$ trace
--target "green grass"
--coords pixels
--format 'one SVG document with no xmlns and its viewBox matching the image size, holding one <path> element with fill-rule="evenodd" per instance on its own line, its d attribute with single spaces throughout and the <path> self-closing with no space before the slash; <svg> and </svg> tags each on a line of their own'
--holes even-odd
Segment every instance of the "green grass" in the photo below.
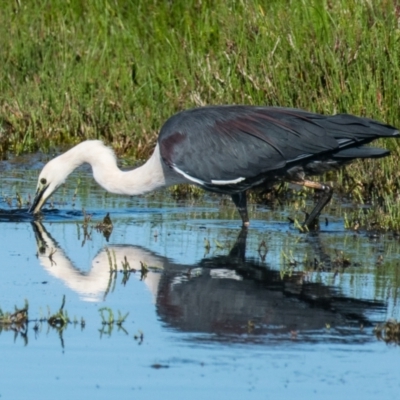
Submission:
<svg viewBox="0 0 400 400">
<path fill-rule="evenodd" d="M 112 145 L 119 156 L 143 159 L 151 152 L 161 125 L 169 116 L 181 109 L 208 104 L 252 104 L 297 107 L 324 113 L 346 112 L 371 117 L 400 127 L 399 79 L 400 75 L 400 7 L 395 0 L 352 0 L 212 1 L 82 0 L 12 1 L 0 0 L 0 157 L 6 157 L 9 152 L 15 153 L 52 150 L 55 146 L 68 146 L 89 138 L 99 138 Z M 388 193 L 394 199 L 399 192 L 399 145 L 392 140 L 380 143 L 393 150 L 393 157 L 371 163 L 358 163 L 344 179 L 342 174 L 329 176 L 339 187 L 346 188 L 349 181 L 362 182 L 354 196 L 361 201 Z"/>
</svg>

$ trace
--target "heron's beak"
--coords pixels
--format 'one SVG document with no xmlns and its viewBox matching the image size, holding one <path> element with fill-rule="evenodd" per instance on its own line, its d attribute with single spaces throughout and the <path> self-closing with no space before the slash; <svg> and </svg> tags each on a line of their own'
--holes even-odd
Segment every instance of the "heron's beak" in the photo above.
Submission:
<svg viewBox="0 0 400 400">
<path fill-rule="evenodd" d="M 45 194 L 47 187 L 48 189 L 48 185 L 38 186 L 35 196 L 31 206 L 28 211 L 30 213 L 37 214 L 41 209 L 47 199 L 47 196 L 44 196 L 44 192 Z"/>
</svg>

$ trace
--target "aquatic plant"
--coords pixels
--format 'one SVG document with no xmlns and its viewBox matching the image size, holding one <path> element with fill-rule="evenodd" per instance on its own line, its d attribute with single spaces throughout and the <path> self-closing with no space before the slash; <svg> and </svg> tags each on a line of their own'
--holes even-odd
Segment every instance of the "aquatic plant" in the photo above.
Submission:
<svg viewBox="0 0 400 400">
<path fill-rule="evenodd" d="M 68 316 L 68 314 L 66 310 L 64 310 L 65 302 L 65 296 L 64 294 L 62 301 L 62 303 L 59 310 L 55 313 L 49 316 L 47 319 L 48 324 L 52 327 L 55 328 L 60 331 L 64 329 L 71 321 Z"/>
<path fill-rule="evenodd" d="M 29 319 L 28 311 L 29 309 L 29 304 L 27 300 L 25 300 L 25 306 L 22 308 L 15 307 L 15 312 L 4 312 L 0 307 L 0 333 L 3 331 L 13 331 L 16 337 L 21 336 L 26 346 L 28 343 L 28 328 L 29 324 L 34 323 L 33 329 L 37 335 L 41 330 L 43 323 L 47 323 L 48 327 L 55 329 L 58 333 L 60 338 L 61 346 L 64 347 L 63 331 L 69 324 L 80 325 L 82 329 L 85 327 L 86 323 L 82 316 L 79 323 L 76 317 L 71 321 L 66 310 L 64 308 L 66 299 L 64 294 L 62 302 L 58 311 L 52 314 L 49 308 L 47 317 L 43 316 L 37 319 Z"/>
<path fill-rule="evenodd" d="M 102 320 L 102 328 L 99 330 L 101 338 L 105 334 L 111 336 L 114 326 L 117 326 L 118 330 L 122 330 L 124 333 L 128 334 L 127 330 L 122 326 L 129 314 L 129 313 L 122 315 L 118 309 L 118 317 L 119 318 L 115 319 L 113 310 L 108 307 L 103 307 L 99 309 Z"/>
</svg>

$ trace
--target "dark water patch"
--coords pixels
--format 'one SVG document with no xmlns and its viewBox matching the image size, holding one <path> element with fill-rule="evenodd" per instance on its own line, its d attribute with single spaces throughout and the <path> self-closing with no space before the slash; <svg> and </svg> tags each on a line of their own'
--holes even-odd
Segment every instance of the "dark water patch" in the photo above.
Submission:
<svg viewBox="0 0 400 400">
<path fill-rule="evenodd" d="M 28 212 L 28 208 L 24 209 L 0 209 L 0 222 L 29 222 L 34 220 L 34 216 L 30 213 Z"/>
<path fill-rule="evenodd" d="M 26 210 L 18 210 L 4 211 L 4 218 L 8 218 L 10 214 L 25 216 L 27 221 L 39 220 L 45 222 L 53 222 L 69 220 L 72 221 L 78 220 L 82 221 L 85 216 L 89 216 L 93 219 L 103 218 L 110 210 L 106 208 L 93 207 L 95 208 L 69 210 L 65 208 L 61 209 L 54 208 L 50 209 L 46 208 L 42 209 L 39 215 L 33 217 L 30 213 L 31 218 L 29 220 L 29 215 Z M 149 208 L 133 206 L 129 207 L 113 208 L 110 213 L 112 217 L 120 218 L 124 217 L 130 220 L 134 219 L 138 222 L 145 221 L 150 217 L 159 216 L 165 216 L 172 217 L 175 215 L 181 217 L 193 213 L 193 208 L 173 207 L 153 207 Z M 196 208 L 196 213 L 210 212 L 211 208 Z M 0 218 L 2 215 L 2 210 L 0 210 Z M 237 222 L 233 222 L 236 226 Z"/>
<path fill-rule="evenodd" d="M 49 222 L 60 222 L 70 220 L 82 219 L 85 215 L 82 211 L 76 210 L 72 210 L 44 209 L 39 215 L 35 215 L 29 212 L 29 208 L 22 208 L 20 209 L 0 209 L 0 222 L 29 222 L 40 221 L 45 220 Z M 99 217 L 105 214 L 105 212 L 95 211 L 90 214 L 96 217 L 99 216 Z"/>
</svg>

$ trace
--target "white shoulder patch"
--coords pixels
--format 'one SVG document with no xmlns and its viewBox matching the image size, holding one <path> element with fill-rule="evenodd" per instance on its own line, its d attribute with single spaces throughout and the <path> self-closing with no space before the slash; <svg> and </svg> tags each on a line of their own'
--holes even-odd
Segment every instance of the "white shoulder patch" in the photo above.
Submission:
<svg viewBox="0 0 400 400">
<path fill-rule="evenodd" d="M 206 182 L 197 178 L 191 176 L 186 173 L 174 165 L 172 167 L 175 171 L 181 175 L 189 181 L 203 186 L 207 184 Z M 241 177 L 231 180 L 211 180 L 211 183 L 215 185 L 226 185 L 235 184 L 243 181 L 247 178 Z"/>
<path fill-rule="evenodd" d="M 180 174 L 188 180 L 192 182 L 196 183 L 200 185 L 205 185 L 205 182 L 199 179 L 193 177 L 187 174 L 174 165 L 172 167 L 176 172 Z"/>
<path fill-rule="evenodd" d="M 224 185 L 235 184 L 241 182 L 247 178 L 241 177 L 238 178 L 233 180 L 211 180 L 211 183 L 217 185 Z"/>
</svg>

